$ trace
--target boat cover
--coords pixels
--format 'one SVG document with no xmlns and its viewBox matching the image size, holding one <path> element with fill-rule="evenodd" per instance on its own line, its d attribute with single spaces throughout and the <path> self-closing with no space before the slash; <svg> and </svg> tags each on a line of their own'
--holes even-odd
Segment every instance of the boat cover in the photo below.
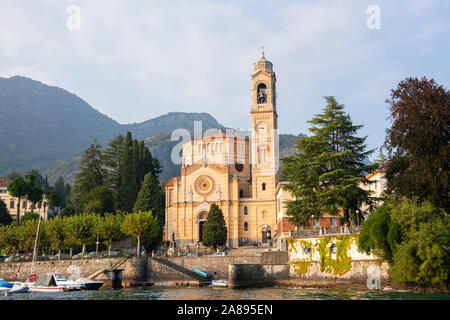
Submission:
<svg viewBox="0 0 450 320">
<path fill-rule="evenodd" d="M 47 287 L 54 286 L 56 287 L 57 285 L 55 280 L 53 274 L 46 274 L 42 276 L 41 276 L 35 281 L 34 285 L 35 287 L 42 286 Z"/>
</svg>

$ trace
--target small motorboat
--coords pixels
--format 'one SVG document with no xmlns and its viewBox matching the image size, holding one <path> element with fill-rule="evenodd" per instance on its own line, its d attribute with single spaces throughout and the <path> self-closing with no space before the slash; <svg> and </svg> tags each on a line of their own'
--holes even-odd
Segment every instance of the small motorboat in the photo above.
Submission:
<svg viewBox="0 0 450 320">
<path fill-rule="evenodd" d="M 200 276 L 204 278 L 209 279 L 211 278 L 211 274 L 208 273 L 199 269 L 195 268 L 193 268 L 193 271 Z"/>
<path fill-rule="evenodd" d="M 97 281 L 82 277 L 74 281 L 83 285 L 85 290 L 98 290 L 103 284 L 103 282 L 99 281 Z"/>
<path fill-rule="evenodd" d="M 58 286 L 58 285 L 54 276 L 54 274 L 50 273 L 49 273 L 38 278 L 35 282 L 30 284 L 28 289 L 32 292 L 51 292 L 49 293 L 64 292 L 69 291 L 68 287 L 62 286 Z"/>
<path fill-rule="evenodd" d="M 217 280 L 213 280 L 211 283 L 212 286 L 221 287 L 228 287 L 228 283 L 227 281 Z"/>
<path fill-rule="evenodd" d="M 64 287 L 68 289 L 68 291 L 84 290 L 85 286 L 83 284 L 77 281 L 71 280 L 66 279 L 62 273 L 58 272 L 52 274 L 55 280 L 58 287 Z"/>
<path fill-rule="evenodd" d="M 25 284 L 20 282 L 13 282 L 13 287 L 8 290 L 8 294 L 19 293 L 29 293 L 30 291 L 29 286 Z"/>
</svg>

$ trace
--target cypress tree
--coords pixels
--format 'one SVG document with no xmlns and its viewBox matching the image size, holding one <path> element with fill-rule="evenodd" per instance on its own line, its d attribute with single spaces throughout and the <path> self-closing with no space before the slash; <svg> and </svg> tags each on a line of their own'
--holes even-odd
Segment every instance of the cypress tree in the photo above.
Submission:
<svg viewBox="0 0 450 320">
<path fill-rule="evenodd" d="M 65 208 L 65 187 L 63 178 L 60 176 L 55 183 L 53 189 L 54 187 L 54 190 L 59 197 L 61 202 L 60 203 L 61 208 Z M 43 190 L 46 191 L 48 190 Z"/>
<path fill-rule="evenodd" d="M 108 147 L 103 150 L 102 157 L 103 164 L 105 168 L 105 183 L 112 189 L 114 201 L 114 205 L 116 209 L 121 209 L 121 191 L 120 193 L 122 178 L 122 159 L 124 151 L 125 141 L 125 137 L 120 134 L 113 138 L 108 144 Z"/>
<path fill-rule="evenodd" d="M 222 211 L 216 204 L 212 204 L 209 211 L 208 215 L 203 227 L 203 238 L 202 243 L 206 246 L 213 246 L 216 250 L 218 246 L 226 245 L 227 235 L 227 228 Z"/>
<path fill-rule="evenodd" d="M 149 172 L 145 176 L 142 186 L 137 198 L 136 202 L 134 206 L 134 212 L 143 212 L 150 211 L 161 221 L 163 221 L 164 208 L 163 208 L 161 199 L 163 195 L 161 187 L 157 178 L 153 174 Z"/>
<path fill-rule="evenodd" d="M 141 168 L 141 161 L 139 149 L 139 144 L 138 140 L 134 139 L 132 147 L 132 151 L 133 179 L 134 179 L 133 186 L 133 205 L 135 201 L 140 190 L 142 181 L 143 180 L 143 176 L 141 176 L 142 169 Z"/>
<path fill-rule="evenodd" d="M 131 212 L 134 202 L 134 177 L 133 154 L 133 143 L 130 131 L 126 136 L 125 142 L 124 149 L 121 162 L 122 174 L 121 180 L 120 199 L 120 205 L 122 210 L 126 212 Z"/>
</svg>

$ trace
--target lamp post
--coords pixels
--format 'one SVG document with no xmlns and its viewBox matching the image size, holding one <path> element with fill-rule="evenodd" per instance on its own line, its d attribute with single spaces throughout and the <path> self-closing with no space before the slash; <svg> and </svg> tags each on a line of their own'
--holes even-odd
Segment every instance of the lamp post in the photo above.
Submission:
<svg viewBox="0 0 450 320">
<path fill-rule="evenodd" d="M 98 259 L 98 247 L 99 243 L 98 236 L 97 234 L 96 247 L 96 256 Z"/>
</svg>

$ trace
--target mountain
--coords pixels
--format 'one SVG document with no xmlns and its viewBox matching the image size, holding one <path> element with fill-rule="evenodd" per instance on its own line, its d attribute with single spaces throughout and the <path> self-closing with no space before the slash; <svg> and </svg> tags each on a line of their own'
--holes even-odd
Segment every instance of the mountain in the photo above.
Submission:
<svg viewBox="0 0 450 320">
<path fill-rule="evenodd" d="M 163 170 L 160 179 L 167 180 L 180 174 L 180 166 L 171 162 L 171 150 L 179 141 L 171 141 L 171 135 L 174 130 L 180 128 L 193 132 L 195 121 L 201 121 L 203 130 L 215 128 L 224 128 L 214 117 L 207 113 L 172 112 L 140 123 L 121 124 L 96 110 L 77 96 L 61 88 L 46 85 L 38 81 L 19 76 L 8 78 L 0 78 L 0 151 L 0 176 L 4 176 L 13 170 L 22 174 L 34 168 L 38 169 L 41 174 L 48 177 L 50 183 L 54 183 L 60 175 L 66 182 L 73 183 L 84 150 L 97 138 L 100 143 L 104 144 L 120 133 L 124 135 L 130 130 L 134 138 L 142 139 L 163 166 Z M 280 135 L 280 155 L 283 156 L 292 152 L 292 145 L 302 135 Z"/>
<path fill-rule="evenodd" d="M 87 103 L 75 95 L 61 88 L 46 85 L 38 81 L 19 76 L 8 78 L 0 78 L 0 151 L 0 177 L 14 170 L 22 174 L 35 167 L 49 173 L 56 162 L 63 172 L 76 167 L 75 159 L 79 158 L 81 151 L 85 149 L 97 138 L 100 143 L 105 143 L 120 133 L 125 134 L 130 130 L 134 138 L 141 138 L 160 133 L 170 133 L 177 128 L 185 128 L 189 130 L 193 130 L 194 121 L 202 121 L 203 129 L 222 127 L 209 113 L 190 113 L 174 112 L 139 123 L 127 124 L 123 125 L 94 109 Z M 52 176 L 59 170 L 53 171 Z"/>
<path fill-rule="evenodd" d="M 57 87 L 52 87 L 25 77 L 15 76 L 8 79 L 0 77 L 0 151 L 0 176 L 7 174 L 10 170 L 15 169 L 20 172 L 42 163 L 58 159 L 81 150 L 90 144 L 96 138 L 104 142 L 116 133 L 121 131 L 119 123 L 97 111 L 77 96 Z"/>
</svg>

